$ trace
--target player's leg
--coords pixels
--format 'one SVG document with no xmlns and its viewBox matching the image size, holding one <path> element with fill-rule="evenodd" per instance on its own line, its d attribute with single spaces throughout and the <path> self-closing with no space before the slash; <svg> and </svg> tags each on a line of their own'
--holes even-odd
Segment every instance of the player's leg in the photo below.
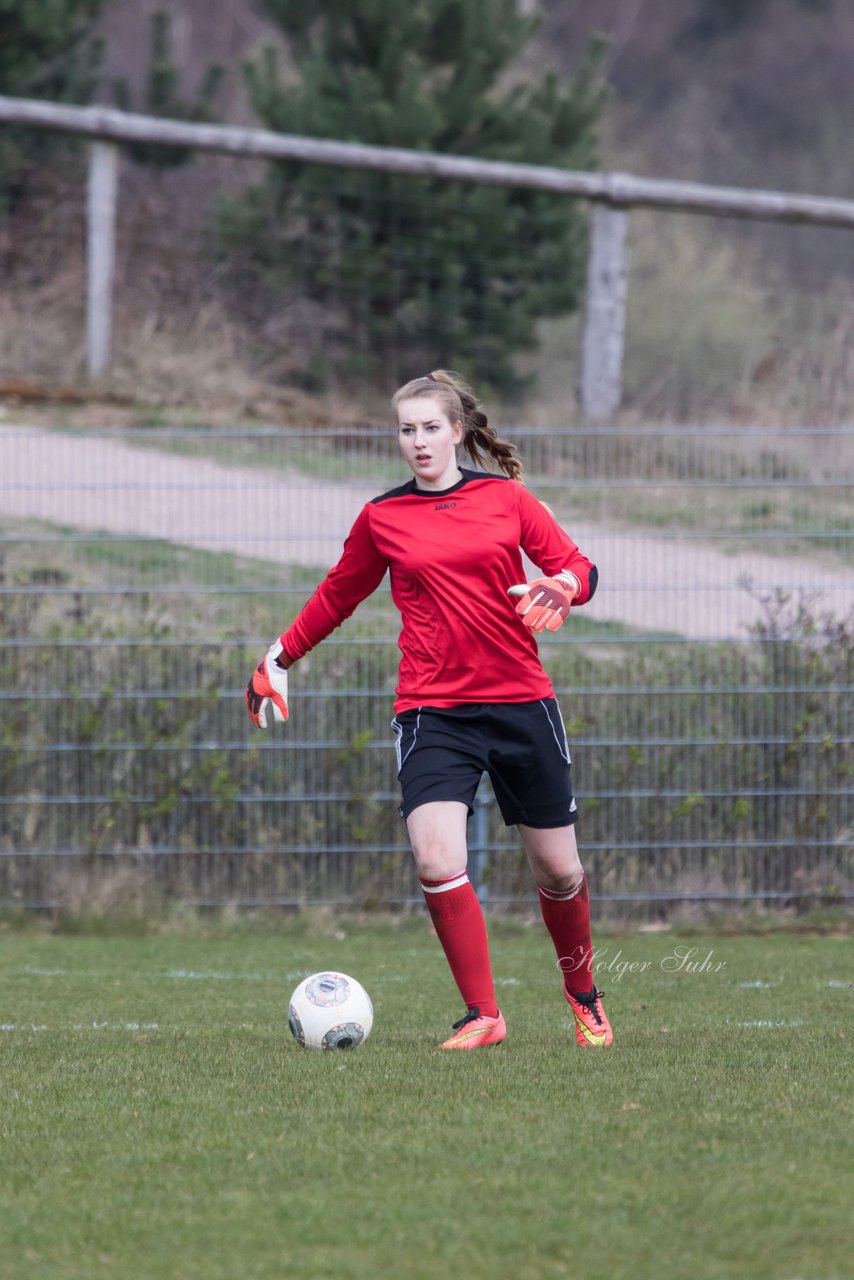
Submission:
<svg viewBox="0 0 854 1280">
<path fill-rule="evenodd" d="M 592 970 L 593 961 L 588 887 L 578 853 L 574 826 L 539 829 L 519 824 L 519 829 L 537 887 L 542 915 L 553 942 L 563 977 L 565 995 L 574 1014 L 577 1042 L 584 1047 L 611 1045 L 613 1035 L 602 1005 L 601 996 L 594 984 Z"/>
<path fill-rule="evenodd" d="M 398 775 L 402 792 L 401 816 L 405 818 L 428 910 L 467 1010 L 464 1018 L 443 1048 L 470 1049 L 501 1041 L 506 1033 L 495 999 L 486 928 L 481 906 L 467 875 L 466 825 L 484 768 L 481 727 L 478 708 L 435 709 L 421 708 L 398 715 L 393 723 L 397 737 Z"/>
<path fill-rule="evenodd" d="M 406 820 L 407 829 L 419 877 L 430 881 L 444 881 L 466 871 L 468 858 L 466 834 L 468 809 L 464 802 L 452 800 L 440 800 L 423 803 L 409 814 Z"/>
<path fill-rule="evenodd" d="M 505 824 L 518 826 L 538 890 L 544 920 L 555 945 L 561 969 L 569 991 L 586 991 L 593 987 L 588 893 L 573 828 L 578 816 L 572 789 L 570 754 L 560 710 L 554 698 L 534 702 L 493 707 L 493 741 L 490 756 L 490 774 Z"/>
<path fill-rule="evenodd" d="M 451 1047 L 475 1047 L 479 1043 L 493 1043 L 503 1038 L 503 1019 L 500 1036 L 496 1024 L 500 1017 L 495 998 L 486 927 L 480 903 L 467 875 L 466 826 L 469 806 L 457 801 L 432 801 L 415 808 L 407 817 L 407 828 L 426 904 L 453 976 L 467 1009 L 466 1019 L 475 1009 L 478 1015 L 459 1029 L 460 1043 Z"/>
<path fill-rule="evenodd" d="M 518 828 L 538 892 L 542 915 L 554 943 L 561 972 L 568 990 L 588 991 L 593 985 L 589 898 L 586 880 L 578 852 L 574 825 L 540 829 L 519 822 Z"/>
<path fill-rule="evenodd" d="M 498 802 L 506 824 L 518 826 L 537 885 L 542 914 L 556 951 L 564 982 L 564 991 L 574 1010 L 579 1044 L 607 1044 L 612 1040 L 593 981 L 588 888 L 578 853 L 574 829 L 578 814 L 571 783 L 571 758 L 558 703 L 552 698 L 524 704 L 510 704 L 493 708 L 494 733 L 489 769 Z M 594 1024 L 600 1016 L 605 1028 L 582 1036 L 579 1020 L 589 1003 Z"/>
</svg>

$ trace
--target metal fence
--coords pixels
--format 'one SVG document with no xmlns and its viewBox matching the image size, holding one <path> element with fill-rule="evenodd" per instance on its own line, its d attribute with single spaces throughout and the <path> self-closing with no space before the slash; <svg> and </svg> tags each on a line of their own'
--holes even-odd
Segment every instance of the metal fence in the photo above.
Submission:
<svg viewBox="0 0 854 1280">
<path fill-rule="evenodd" d="M 385 585 L 292 673 L 292 719 L 262 736 L 250 727 L 241 699 L 250 669 L 330 567 L 363 501 L 404 479 L 392 431 L 384 425 L 355 431 L 221 428 L 64 430 L 0 425 L 0 702 L 0 899 L 6 906 L 115 905 L 166 895 L 199 904 L 402 904 L 419 898 L 397 803 L 390 721 L 396 670 L 397 618 Z M 529 483 L 601 569 L 601 587 L 593 602 L 541 646 L 567 719 L 581 819 L 580 842 L 598 912 L 648 918 L 699 904 L 843 902 L 854 892 L 854 434 L 850 428 L 635 427 L 549 430 L 520 427 L 506 432 L 519 443 Z M 528 902 L 533 891 L 519 846 L 484 790 L 471 828 L 474 871 L 482 897 L 493 904 Z"/>
</svg>

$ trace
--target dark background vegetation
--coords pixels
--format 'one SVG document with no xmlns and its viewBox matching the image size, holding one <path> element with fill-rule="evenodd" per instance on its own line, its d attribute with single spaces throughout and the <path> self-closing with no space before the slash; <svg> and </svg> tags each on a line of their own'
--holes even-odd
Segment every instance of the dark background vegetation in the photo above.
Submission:
<svg viewBox="0 0 854 1280">
<path fill-rule="evenodd" d="M 608 125 L 602 140 L 602 167 L 616 167 L 631 159 L 638 172 L 739 185 L 760 185 L 852 195 L 848 126 L 854 112 L 854 15 L 847 0 L 682 0 L 674 4 L 651 0 L 546 0 L 519 7 L 543 16 L 538 42 L 526 56 L 526 67 L 534 73 L 550 67 L 569 77 L 578 71 L 591 33 L 603 33 L 609 38 L 604 71 L 612 89 Z M 176 56 L 191 83 L 196 83 L 211 62 L 236 67 L 266 42 L 283 43 L 277 31 L 250 0 L 221 0 L 213 7 L 204 0 L 177 0 L 171 6 Z M 107 42 L 105 66 L 109 73 L 141 82 L 140 49 L 146 46 L 148 16 L 160 7 L 155 0 L 113 0 L 98 25 Z M 220 112 L 229 122 L 255 122 L 245 82 L 235 73 L 223 88 Z"/>
<path fill-rule="evenodd" d="M 100 386 L 85 383 L 85 151 L 70 141 L 9 129 L 0 134 L 0 388 L 6 417 L 25 413 L 54 427 L 220 425 L 248 419 L 305 427 L 387 420 L 389 388 L 443 362 L 473 374 L 496 419 L 549 427 L 577 422 L 572 386 L 579 339 L 587 208 L 494 189 L 474 189 L 128 147 L 121 169 L 113 372 Z M 391 0 L 237 3 L 30 0 L 0 8 L 0 91 L 432 149 L 731 184 L 848 195 L 854 18 L 844 0 L 523 3 L 500 0 L 414 0 L 402 15 Z M 300 668 L 300 690 L 312 704 L 318 751 L 292 733 L 258 746 L 236 702 L 258 646 L 285 622 L 271 566 L 187 559 L 176 545 L 79 545 L 11 526 L 3 558 L 4 720 L 0 778 L 7 796 L 1 851 L 56 850 L 56 857 L 4 859 L 2 892 L 16 901 L 60 900 L 118 858 L 132 877 L 156 864 L 159 889 L 199 898 L 303 900 L 321 892 L 368 904 L 413 893 L 385 740 L 393 680 L 392 621 L 360 609 L 356 644 L 324 647 Z M 570 736 L 583 747 L 586 838 L 595 853 L 595 891 L 648 899 L 663 885 L 679 895 L 778 893 L 780 902 L 837 904 L 850 889 L 851 624 L 790 592 L 768 594 L 763 625 L 735 645 L 573 629 L 573 642 L 549 655 L 556 687 L 572 694 Z M 614 489 L 607 525 L 729 536 L 747 519 L 749 537 L 805 533 L 774 581 L 809 582 L 809 555 L 848 552 L 844 441 L 839 442 L 840 474 L 813 484 L 814 437 L 788 431 L 792 462 L 768 473 L 793 488 L 732 487 L 698 497 L 703 470 L 693 448 L 708 421 L 779 427 L 849 423 L 854 384 L 854 237 L 849 233 L 633 211 L 623 425 L 677 423 L 685 460 L 674 472 L 625 440 L 625 475 L 648 490 Z M 511 898 L 526 893 L 525 868 L 491 816 L 492 893 Z M 575 517 L 591 494 L 580 462 L 570 472 Z M 247 580 L 265 583 L 257 598 L 200 592 Z M 199 624 L 211 653 L 202 671 L 188 637 Z M 158 589 L 187 575 L 184 605 Z M 51 724 L 33 721 L 30 694 L 43 698 Z"/>
<path fill-rule="evenodd" d="M 131 401 L 277 419 L 294 413 L 338 421 L 354 389 L 369 405 L 373 391 L 423 365 L 456 360 L 487 389 L 507 394 L 512 411 L 549 424 L 571 418 L 585 234 L 585 206 L 527 201 L 458 189 L 429 191 L 359 175 L 304 170 L 294 192 L 295 170 L 137 148 L 122 172 L 113 390 Z M 545 147 L 554 102 L 524 137 L 525 159 L 711 182 L 849 195 L 854 17 L 844 0 L 695 0 L 665 5 L 646 0 L 523 0 L 421 2 L 406 13 L 433 12 L 437 30 L 418 46 L 423 68 L 446 57 L 462 81 L 480 67 L 481 99 L 468 83 L 463 106 L 542 95 L 551 76 L 556 95 L 575 96 L 574 130 Z M 852 391 L 852 237 L 845 233 L 637 213 L 633 218 L 625 409 L 647 417 L 684 418 L 695 414 L 780 420 L 839 419 Z M 305 6 L 247 0 L 177 0 L 154 48 L 151 25 L 167 11 L 157 0 L 67 0 L 60 6 L 25 0 L 0 14 L 0 91 L 238 123 L 296 127 L 406 145 L 518 157 L 519 142 L 502 148 L 483 130 L 447 132 L 447 118 L 415 132 L 404 108 L 358 112 L 359 78 L 347 66 L 337 112 L 305 111 L 306 85 L 325 53 L 316 33 L 305 39 Z M 0 248 L 8 286 L 0 314 L 4 353 L 0 378 L 78 383 L 82 367 L 82 155 L 63 143 L 64 168 L 49 138 L 5 133 L 0 154 L 5 213 L 0 220 Z M 427 71 L 434 111 L 453 115 L 440 73 Z M 405 57 L 406 24 L 389 20 L 388 56 Z M 604 36 L 600 75 L 585 89 L 593 44 Z M 505 47 L 484 82 L 484 52 L 501 44 Z M 359 8 L 345 5 L 336 19 L 340 36 Z M 375 219 L 394 227 L 395 259 Z"/>
</svg>

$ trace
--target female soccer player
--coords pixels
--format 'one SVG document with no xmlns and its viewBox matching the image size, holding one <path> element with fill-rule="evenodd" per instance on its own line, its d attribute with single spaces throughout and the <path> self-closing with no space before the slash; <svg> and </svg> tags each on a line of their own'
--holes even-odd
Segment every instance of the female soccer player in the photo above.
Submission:
<svg viewBox="0 0 854 1280">
<path fill-rule="evenodd" d="M 488 771 L 505 824 L 518 827 L 538 890 L 543 919 L 555 946 L 579 1046 L 607 1046 L 614 1039 L 593 979 L 588 888 L 576 846 L 570 756 L 562 716 L 538 656 L 535 633 L 561 627 L 573 606 L 586 604 L 596 590 L 597 570 L 525 486 L 514 446 L 498 438 L 471 391 L 456 375 L 440 370 L 406 383 L 394 396 L 401 453 L 414 479 L 368 502 L 353 525 L 339 561 L 253 673 L 245 695 L 254 725 L 265 729 L 270 704 L 276 719 L 287 720 L 287 669 L 338 627 L 390 572 L 392 597 L 402 616 L 401 659 L 394 720 L 401 806 L 428 910 L 467 1010 L 441 1048 L 469 1050 L 503 1041 L 507 1027 L 496 1002 L 485 923 L 479 901 L 467 876 L 466 825 L 482 773 Z M 522 550 L 545 576 L 523 584 Z M 456 455 L 460 446 L 479 470 L 460 468 Z M 504 474 L 482 469 L 488 458 Z"/>
</svg>

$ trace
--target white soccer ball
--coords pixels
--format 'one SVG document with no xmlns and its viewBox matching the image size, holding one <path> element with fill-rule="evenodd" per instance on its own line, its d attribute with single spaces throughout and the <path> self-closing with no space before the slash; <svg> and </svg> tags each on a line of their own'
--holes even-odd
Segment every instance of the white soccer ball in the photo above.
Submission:
<svg viewBox="0 0 854 1280">
<path fill-rule="evenodd" d="M 311 975 L 299 984 L 289 1000 L 288 1020 L 291 1031 L 301 1046 L 324 1050 L 356 1048 L 368 1037 L 373 1023 L 373 1007 L 369 996 L 360 983 L 348 975 L 332 971 L 325 971 Z"/>
</svg>

